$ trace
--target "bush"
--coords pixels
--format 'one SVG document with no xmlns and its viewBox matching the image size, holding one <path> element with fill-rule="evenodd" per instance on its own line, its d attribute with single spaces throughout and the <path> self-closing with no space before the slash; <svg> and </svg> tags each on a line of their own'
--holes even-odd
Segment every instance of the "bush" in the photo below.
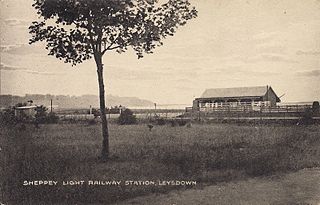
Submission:
<svg viewBox="0 0 320 205">
<path fill-rule="evenodd" d="M 118 124 L 123 125 L 131 124 L 135 124 L 136 122 L 136 117 L 130 109 L 124 109 L 126 110 L 122 111 L 118 119 Z"/>
<path fill-rule="evenodd" d="M 319 107 L 319 102 L 318 101 L 314 101 L 312 105 L 312 110 L 314 114 L 319 113 L 320 105 Z"/>
<path fill-rule="evenodd" d="M 15 117 L 14 110 L 12 109 L 7 109 L 5 110 L 3 111 L 5 112 L 1 112 L 0 115 L 0 124 L 5 125 L 14 125 L 18 123 L 18 119 Z"/>
<path fill-rule="evenodd" d="M 53 123 L 57 123 L 59 119 L 59 117 L 54 113 L 53 112 L 48 114 L 47 111 L 48 109 L 44 106 L 40 106 L 36 108 L 35 121 L 36 124 Z"/>
<path fill-rule="evenodd" d="M 48 109 L 47 108 L 43 106 L 40 106 L 36 108 L 35 121 L 37 124 L 44 123 L 46 122 L 47 114 L 46 110 L 47 111 Z"/>
</svg>

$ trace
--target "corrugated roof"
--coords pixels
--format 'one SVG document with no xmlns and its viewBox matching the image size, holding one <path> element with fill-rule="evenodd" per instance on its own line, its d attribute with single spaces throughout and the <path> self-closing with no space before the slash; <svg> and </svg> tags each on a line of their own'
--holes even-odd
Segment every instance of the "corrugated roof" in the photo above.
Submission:
<svg viewBox="0 0 320 205">
<path fill-rule="evenodd" d="M 201 98 L 207 98 L 232 97 L 251 96 L 263 96 L 266 94 L 267 90 L 267 86 L 257 86 L 253 87 L 245 87 L 225 88 L 220 88 L 208 89 L 202 94 Z"/>
<path fill-rule="evenodd" d="M 19 110 L 30 109 L 37 108 L 37 106 L 33 105 L 29 106 L 16 107 L 15 109 Z"/>
</svg>

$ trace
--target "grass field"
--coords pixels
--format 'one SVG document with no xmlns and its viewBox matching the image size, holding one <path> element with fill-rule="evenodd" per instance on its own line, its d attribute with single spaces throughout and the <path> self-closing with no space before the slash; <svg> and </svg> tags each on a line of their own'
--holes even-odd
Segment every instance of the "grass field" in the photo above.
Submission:
<svg viewBox="0 0 320 205">
<path fill-rule="evenodd" d="M 223 181 L 235 180 L 279 172 L 293 171 L 308 167 L 315 167 L 320 165 L 320 126 L 253 126 L 222 124 L 194 124 L 190 127 L 172 127 L 168 125 L 154 127 L 150 133 L 145 124 L 121 126 L 114 124 L 110 124 L 110 136 L 111 160 L 105 163 L 100 162 L 98 158 L 101 144 L 100 125 L 88 125 L 87 124 L 60 124 L 42 125 L 39 130 L 31 126 L 17 128 L 1 127 L 1 159 L 2 199 L 9 204 L 107 204 L 150 193 L 164 193 L 173 189 L 199 188 L 199 187 Z M 85 185 L 77 186 L 21 186 L 24 180 L 87 180 L 192 180 L 197 181 L 197 185 L 188 187 L 182 186 L 92 186 Z"/>
</svg>

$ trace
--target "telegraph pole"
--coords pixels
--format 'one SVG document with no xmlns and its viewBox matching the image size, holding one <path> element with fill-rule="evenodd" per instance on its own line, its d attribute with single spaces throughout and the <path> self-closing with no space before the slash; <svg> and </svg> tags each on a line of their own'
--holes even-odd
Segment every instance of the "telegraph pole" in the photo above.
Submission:
<svg viewBox="0 0 320 205">
<path fill-rule="evenodd" d="M 52 98 L 50 101 L 50 107 L 51 105 L 50 112 L 51 114 L 53 110 L 52 105 Z"/>
</svg>

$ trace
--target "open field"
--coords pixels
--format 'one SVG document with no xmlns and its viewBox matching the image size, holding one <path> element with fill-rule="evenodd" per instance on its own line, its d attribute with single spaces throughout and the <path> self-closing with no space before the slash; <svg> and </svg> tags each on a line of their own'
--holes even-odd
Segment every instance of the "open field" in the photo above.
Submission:
<svg viewBox="0 0 320 205">
<path fill-rule="evenodd" d="M 152 194 L 131 199 L 126 200 L 120 203 L 115 203 L 118 205 L 147 205 L 151 204 L 155 205 L 172 204 L 195 205 L 210 205 L 214 204 L 223 205 L 271 205 L 295 205 L 299 204 L 308 205 L 320 205 L 320 168 L 309 168 L 290 173 L 278 173 L 274 175 L 260 177 L 256 177 L 248 179 L 229 182 L 223 182 L 213 185 L 207 186 L 201 189 L 175 190 L 167 194 Z"/>
<path fill-rule="evenodd" d="M 108 204 L 142 195 L 153 193 L 165 193 L 174 189 L 184 190 L 189 188 L 196 189 L 221 182 L 232 181 L 254 177 L 299 170 L 299 169 L 320 166 L 320 126 L 243 126 L 224 124 L 193 124 L 190 128 L 186 127 L 157 126 L 150 132 L 145 124 L 123 126 L 110 124 L 110 144 L 112 156 L 110 161 L 103 163 L 98 160 L 101 140 L 100 125 L 77 124 L 61 124 L 41 125 L 41 129 L 36 129 L 32 126 L 18 126 L 14 128 L 1 127 L 1 159 L 2 199 L 10 204 Z M 130 185 L 90 186 L 85 184 L 76 186 L 61 186 L 62 181 L 71 180 L 117 180 L 123 182 L 127 180 L 146 180 L 150 181 L 169 180 L 189 180 L 196 181 L 197 185 L 189 186 L 176 186 L 172 185 L 162 186 Z M 22 186 L 24 180 L 55 180 L 61 183 L 56 186 Z"/>
</svg>

